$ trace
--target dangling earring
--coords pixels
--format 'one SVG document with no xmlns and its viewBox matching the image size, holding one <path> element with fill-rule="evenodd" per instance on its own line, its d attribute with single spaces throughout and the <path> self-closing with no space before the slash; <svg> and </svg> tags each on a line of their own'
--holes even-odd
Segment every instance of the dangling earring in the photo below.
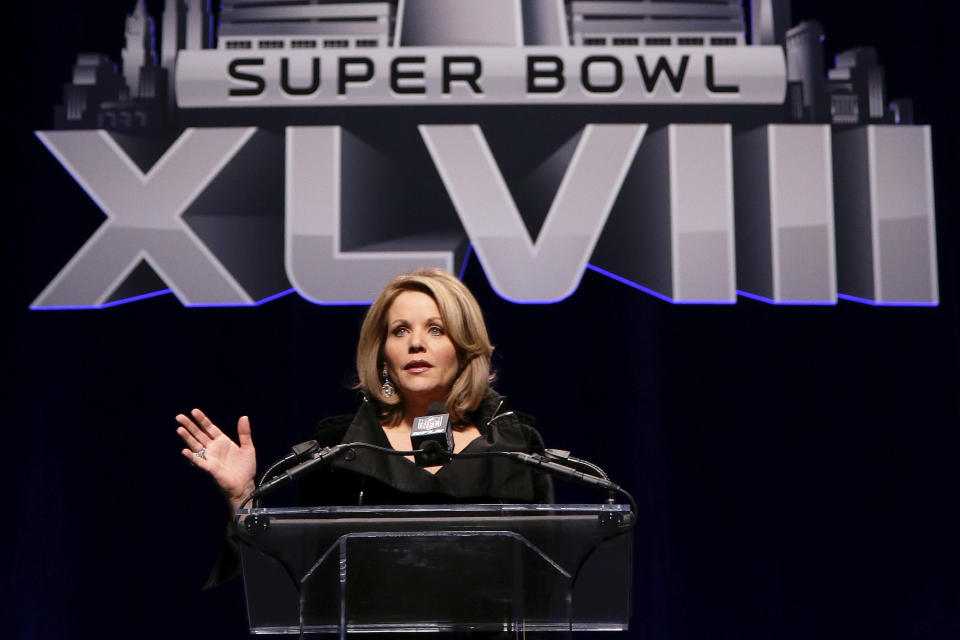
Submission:
<svg viewBox="0 0 960 640">
<path fill-rule="evenodd" d="M 382 371 L 383 382 L 381 387 L 381 391 L 382 395 L 386 398 L 390 398 L 394 395 L 395 391 L 395 387 L 389 379 L 388 377 L 388 373 L 386 364 L 384 364 Z"/>
</svg>

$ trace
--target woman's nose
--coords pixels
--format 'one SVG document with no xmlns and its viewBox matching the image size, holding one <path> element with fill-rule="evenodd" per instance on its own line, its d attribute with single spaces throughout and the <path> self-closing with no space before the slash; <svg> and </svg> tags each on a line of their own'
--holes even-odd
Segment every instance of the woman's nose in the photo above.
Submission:
<svg viewBox="0 0 960 640">
<path fill-rule="evenodd" d="M 410 338 L 408 346 L 408 353 L 416 353 L 425 351 L 424 343 L 420 335 L 412 331 Z"/>
</svg>

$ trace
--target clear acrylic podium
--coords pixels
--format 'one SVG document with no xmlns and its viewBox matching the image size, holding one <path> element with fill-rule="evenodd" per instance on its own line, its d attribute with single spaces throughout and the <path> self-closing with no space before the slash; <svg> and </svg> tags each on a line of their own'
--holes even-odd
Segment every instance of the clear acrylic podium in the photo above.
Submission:
<svg viewBox="0 0 960 640">
<path fill-rule="evenodd" d="M 279 508 L 240 510 L 241 518 L 256 518 L 242 525 L 241 557 L 250 629 L 254 634 L 378 632 L 421 631 L 542 631 L 627 630 L 630 613 L 632 570 L 632 533 L 626 524 L 632 515 L 628 505 L 418 505 L 408 506 Z"/>
</svg>

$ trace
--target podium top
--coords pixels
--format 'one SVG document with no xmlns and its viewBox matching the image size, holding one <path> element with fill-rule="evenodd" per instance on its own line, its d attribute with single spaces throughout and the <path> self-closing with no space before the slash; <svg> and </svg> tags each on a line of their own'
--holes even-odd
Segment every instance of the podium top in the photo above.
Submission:
<svg viewBox="0 0 960 640">
<path fill-rule="evenodd" d="M 242 509 L 237 512 L 237 518 L 253 515 L 258 516 L 268 516 L 272 519 L 292 519 L 307 518 L 316 519 L 349 517 L 353 518 L 438 517 L 481 517 L 510 516 L 517 517 L 547 515 L 585 516 L 601 514 L 629 514 L 631 509 L 630 505 L 620 504 L 438 504 L 434 505 L 333 506 L 281 507 Z"/>
</svg>

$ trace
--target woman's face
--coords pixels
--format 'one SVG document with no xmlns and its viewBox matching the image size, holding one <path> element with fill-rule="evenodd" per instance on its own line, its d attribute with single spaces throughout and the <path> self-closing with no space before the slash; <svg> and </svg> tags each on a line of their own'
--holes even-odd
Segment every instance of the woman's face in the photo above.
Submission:
<svg viewBox="0 0 960 640">
<path fill-rule="evenodd" d="M 387 312 L 387 327 L 384 351 L 389 376 L 407 401 L 429 402 L 443 402 L 458 373 L 459 363 L 455 346 L 447 334 L 437 304 L 430 295 L 417 291 L 404 291 L 396 297 Z"/>
</svg>

